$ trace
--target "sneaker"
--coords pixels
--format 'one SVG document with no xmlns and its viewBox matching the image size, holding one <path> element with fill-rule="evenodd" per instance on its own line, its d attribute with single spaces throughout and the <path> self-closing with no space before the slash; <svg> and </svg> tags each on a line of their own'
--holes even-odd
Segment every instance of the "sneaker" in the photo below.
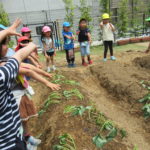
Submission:
<svg viewBox="0 0 150 150">
<path fill-rule="evenodd" d="M 111 56 L 111 60 L 113 60 L 113 61 L 117 59 L 113 56 Z"/>
<path fill-rule="evenodd" d="M 68 64 L 68 68 L 71 68 L 72 66 L 72 64 Z"/>
<path fill-rule="evenodd" d="M 50 67 L 47 67 L 47 71 L 48 73 L 52 71 L 51 70 Z"/>
<path fill-rule="evenodd" d="M 53 71 L 57 70 L 56 69 L 55 65 L 52 66 Z"/>
<path fill-rule="evenodd" d="M 72 66 L 73 68 L 77 66 L 75 64 L 71 64 L 71 68 Z"/>
<path fill-rule="evenodd" d="M 91 59 L 89 62 L 90 65 L 94 63 L 93 62 Z"/>
<path fill-rule="evenodd" d="M 32 97 L 35 93 L 32 87 L 30 86 L 29 85 L 26 89 L 28 93 L 29 93 Z"/>
<path fill-rule="evenodd" d="M 41 140 L 39 139 L 34 138 L 36 137 L 30 136 L 28 140 L 28 141 L 31 145 L 36 146 L 40 144 L 41 142 Z"/>
<path fill-rule="evenodd" d="M 106 62 L 107 60 L 107 58 L 104 58 L 103 61 Z"/>
<path fill-rule="evenodd" d="M 85 62 L 81 64 L 84 66 L 88 66 L 89 65 Z"/>
</svg>

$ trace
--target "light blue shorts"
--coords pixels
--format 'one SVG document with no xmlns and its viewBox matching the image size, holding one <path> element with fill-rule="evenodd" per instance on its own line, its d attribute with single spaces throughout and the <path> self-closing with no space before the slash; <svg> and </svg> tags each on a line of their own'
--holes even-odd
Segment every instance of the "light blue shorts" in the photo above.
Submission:
<svg viewBox="0 0 150 150">
<path fill-rule="evenodd" d="M 84 41 L 86 42 L 81 42 L 80 45 L 81 56 L 85 56 L 90 55 L 90 45 L 88 41 Z"/>
</svg>

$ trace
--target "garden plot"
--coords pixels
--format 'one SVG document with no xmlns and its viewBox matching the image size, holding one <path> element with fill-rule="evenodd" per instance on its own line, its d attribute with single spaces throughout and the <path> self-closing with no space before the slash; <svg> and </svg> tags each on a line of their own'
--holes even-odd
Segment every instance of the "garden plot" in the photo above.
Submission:
<svg viewBox="0 0 150 150">
<path fill-rule="evenodd" d="M 132 52 L 124 52 L 122 57 L 126 58 L 130 53 L 129 59 L 119 59 L 115 62 L 109 61 L 105 63 L 102 62 L 87 68 L 82 67 L 78 67 L 74 69 L 62 68 L 60 73 L 54 77 L 53 82 L 62 84 L 62 89 L 59 93 L 55 92 L 51 92 L 45 87 L 36 83 L 32 83 L 34 87 L 36 87 L 37 94 L 35 97 L 39 112 L 40 115 L 38 119 L 31 121 L 31 126 L 34 134 L 42 139 L 42 143 L 39 150 L 58 149 L 66 150 L 70 149 L 75 150 L 94 150 L 98 149 L 107 150 L 137 150 L 135 149 L 144 150 L 149 150 L 150 142 L 150 135 L 149 118 L 144 120 L 144 113 L 142 109 L 144 105 L 148 102 L 147 100 L 142 103 L 138 102 L 150 93 L 148 91 L 150 76 L 148 70 L 135 65 L 134 59 L 143 57 L 144 53 Z M 109 137 L 113 134 L 112 139 Z M 100 119 L 100 122 L 97 120 Z"/>
</svg>

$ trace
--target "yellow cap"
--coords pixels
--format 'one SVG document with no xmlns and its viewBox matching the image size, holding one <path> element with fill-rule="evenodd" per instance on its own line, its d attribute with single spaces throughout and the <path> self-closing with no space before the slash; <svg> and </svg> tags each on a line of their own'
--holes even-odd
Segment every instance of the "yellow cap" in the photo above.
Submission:
<svg viewBox="0 0 150 150">
<path fill-rule="evenodd" d="M 102 19 L 109 19 L 110 17 L 108 13 L 104 13 L 102 16 Z"/>
</svg>

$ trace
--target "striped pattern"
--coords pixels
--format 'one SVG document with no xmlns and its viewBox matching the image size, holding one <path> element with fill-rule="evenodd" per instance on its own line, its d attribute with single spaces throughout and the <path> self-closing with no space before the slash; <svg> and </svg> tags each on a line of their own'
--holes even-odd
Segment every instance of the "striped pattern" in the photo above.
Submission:
<svg viewBox="0 0 150 150">
<path fill-rule="evenodd" d="M 10 88 L 12 84 L 18 73 L 19 64 L 18 63 L 16 59 L 12 58 L 6 63 L 6 65 L 2 67 L 0 67 L 0 150 L 8 150 L 14 148 L 15 146 L 16 137 L 18 136 L 19 138 L 19 131 L 21 124 L 20 120 L 19 111 L 16 101 L 13 96 L 13 95 L 10 90 Z"/>
</svg>

